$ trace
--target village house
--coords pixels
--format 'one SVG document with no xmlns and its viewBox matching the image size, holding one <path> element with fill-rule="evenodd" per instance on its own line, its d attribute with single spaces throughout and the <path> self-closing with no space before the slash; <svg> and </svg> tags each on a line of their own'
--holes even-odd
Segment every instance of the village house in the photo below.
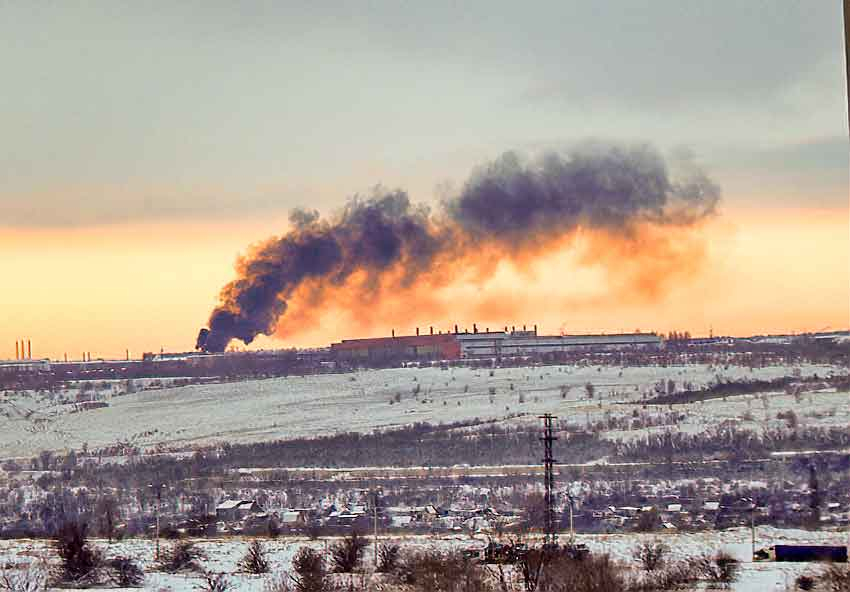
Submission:
<svg viewBox="0 0 850 592">
<path fill-rule="evenodd" d="M 263 511 L 257 502 L 253 500 L 227 500 L 216 506 L 216 519 L 225 522 L 235 522 L 243 520 L 252 514 L 259 513 Z"/>
</svg>

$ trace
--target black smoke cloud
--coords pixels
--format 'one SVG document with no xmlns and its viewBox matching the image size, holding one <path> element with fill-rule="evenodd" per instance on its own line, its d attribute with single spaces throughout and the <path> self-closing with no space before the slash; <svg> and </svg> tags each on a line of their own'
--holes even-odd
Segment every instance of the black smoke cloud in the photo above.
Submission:
<svg viewBox="0 0 850 592">
<path fill-rule="evenodd" d="M 523 257 L 580 229 L 626 233 L 643 224 L 687 226 L 695 223 L 714 213 L 721 191 L 688 156 L 669 164 L 649 145 L 625 146 L 589 142 L 563 153 L 548 153 L 527 161 L 512 151 L 473 172 L 458 195 L 444 200 L 437 212 L 412 204 L 406 192 L 378 189 L 369 197 L 354 196 L 332 219 L 322 219 L 316 211 L 294 210 L 290 216 L 292 229 L 282 237 L 270 239 L 237 263 L 238 278 L 221 290 L 220 303 L 210 316 L 209 328 L 198 335 L 197 348 L 222 352 L 233 338 L 249 343 L 259 334 L 285 333 L 287 308 L 300 287 L 308 283 L 319 291 L 341 287 L 364 291 L 377 290 L 390 272 L 399 291 L 408 288 L 419 276 L 433 271 L 436 265 L 452 265 L 487 245 L 506 258 Z M 348 282 L 356 274 L 366 280 L 349 287 Z"/>
</svg>

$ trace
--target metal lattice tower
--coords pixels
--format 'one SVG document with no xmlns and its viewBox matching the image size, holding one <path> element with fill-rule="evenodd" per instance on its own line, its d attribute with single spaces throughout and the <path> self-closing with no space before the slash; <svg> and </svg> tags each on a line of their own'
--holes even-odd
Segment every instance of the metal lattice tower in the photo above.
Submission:
<svg viewBox="0 0 850 592">
<path fill-rule="evenodd" d="M 554 477 L 553 466 L 556 461 L 553 457 L 553 442 L 558 439 L 553 435 L 553 421 L 556 417 L 548 413 L 539 417 L 544 420 L 544 436 L 540 438 L 544 445 L 544 464 L 545 474 L 544 478 L 545 482 L 545 500 L 546 508 L 545 527 L 546 543 L 550 544 L 554 544 L 556 539 L 556 524 L 554 491 Z"/>
</svg>

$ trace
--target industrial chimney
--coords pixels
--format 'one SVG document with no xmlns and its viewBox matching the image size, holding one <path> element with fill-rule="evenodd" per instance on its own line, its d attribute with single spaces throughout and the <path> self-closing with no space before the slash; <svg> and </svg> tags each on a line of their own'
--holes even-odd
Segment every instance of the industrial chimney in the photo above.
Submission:
<svg viewBox="0 0 850 592">
<path fill-rule="evenodd" d="M 534 335 L 537 336 L 538 334 L 538 327 L 536 323 L 534 326 Z"/>
<path fill-rule="evenodd" d="M 457 334 L 458 334 L 458 326 L 456 323 L 454 326 L 454 333 Z"/>
<path fill-rule="evenodd" d="M 27 343 L 27 359 L 31 359 L 31 342 L 28 338 Z"/>
<path fill-rule="evenodd" d="M 474 323 L 473 326 L 473 333 L 476 334 L 478 333 L 477 324 Z"/>
<path fill-rule="evenodd" d="M 16 355 L 15 359 L 17 360 L 21 359 L 19 357 L 19 344 L 17 340 L 16 339 L 15 345 L 16 351 Z"/>
<path fill-rule="evenodd" d="M 416 327 L 416 331 L 415 332 L 416 336 L 419 336 L 420 332 L 419 334 L 419 329 L 420 328 Z"/>
<path fill-rule="evenodd" d="M 434 335 L 434 331 L 433 326 L 431 326 L 429 327 L 430 331 L 430 335 Z"/>
<path fill-rule="evenodd" d="M 394 339 L 395 336 L 395 333 L 393 328 L 391 331 L 391 335 Z"/>
</svg>

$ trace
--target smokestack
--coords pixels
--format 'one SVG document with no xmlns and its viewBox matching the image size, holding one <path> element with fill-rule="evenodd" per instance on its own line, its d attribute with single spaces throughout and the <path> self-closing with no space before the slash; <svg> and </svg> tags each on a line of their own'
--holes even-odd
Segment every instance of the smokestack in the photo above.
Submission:
<svg viewBox="0 0 850 592">
<path fill-rule="evenodd" d="M 124 351 L 126 351 L 126 360 L 129 361 L 130 359 L 129 353 L 129 349 L 128 348 Z"/>
<path fill-rule="evenodd" d="M 64 362 L 66 362 L 67 364 L 68 359 L 67 352 L 65 352 L 64 355 Z"/>
<path fill-rule="evenodd" d="M 537 336 L 538 334 L 538 328 L 536 323 L 534 326 L 534 335 Z"/>
<path fill-rule="evenodd" d="M 478 333 L 477 325 L 475 322 L 473 325 L 473 333 L 476 334 Z"/>
<path fill-rule="evenodd" d="M 30 359 L 31 359 L 31 342 L 28 338 L 27 343 L 27 358 Z"/>
<path fill-rule="evenodd" d="M 429 327 L 430 331 L 430 335 L 434 335 L 434 331 L 433 326 L 431 326 Z"/>
<path fill-rule="evenodd" d="M 581 231 L 630 240 L 637 258 L 644 243 L 639 239 L 641 228 L 676 229 L 691 226 L 713 214 L 720 195 L 719 188 L 690 160 L 673 167 L 649 144 L 624 145 L 586 142 L 561 153 L 551 152 L 529 159 L 509 151 L 492 162 L 476 168 L 458 193 L 445 199 L 435 213 L 412 202 L 405 191 L 375 189 L 372 195 L 353 197 L 340 212 L 325 220 L 315 211 L 295 210 L 290 214 L 291 231 L 263 242 L 238 262 L 237 277 L 220 291 L 220 302 L 210 314 L 204 351 L 225 351 L 234 338 L 249 345 L 258 335 L 291 334 L 300 329 L 288 327 L 288 311 L 294 309 L 311 321 L 343 289 L 352 300 L 361 300 L 367 321 L 381 313 L 365 302 L 380 301 L 384 290 L 403 297 L 443 266 L 473 264 L 479 283 L 488 280 L 499 266 L 479 265 L 478 252 L 496 253 L 508 262 L 523 262 Z M 359 282 L 361 275 L 370 281 Z"/>
<path fill-rule="evenodd" d="M 15 345 L 16 351 L 16 355 L 15 359 L 17 360 L 21 359 L 19 357 L 19 344 L 17 340 L 16 339 Z"/>
<path fill-rule="evenodd" d="M 523 332 L 526 332 L 526 325 L 523 325 L 523 329 L 522 327 Z"/>
<path fill-rule="evenodd" d="M 417 328 L 416 326 L 416 333 L 415 331 L 416 336 L 419 336 L 420 335 L 419 330 L 418 326 Z"/>
<path fill-rule="evenodd" d="M 395 337 L 395 333 L 393 328 L 391 331 L 391 335 L 393 339 Z"/>
<path fill-rule="evenodd" d="M 456 323 L 454 326 L 454 333 L 457 334 L 458 334 L 458 326 Z"/>
</svg>

